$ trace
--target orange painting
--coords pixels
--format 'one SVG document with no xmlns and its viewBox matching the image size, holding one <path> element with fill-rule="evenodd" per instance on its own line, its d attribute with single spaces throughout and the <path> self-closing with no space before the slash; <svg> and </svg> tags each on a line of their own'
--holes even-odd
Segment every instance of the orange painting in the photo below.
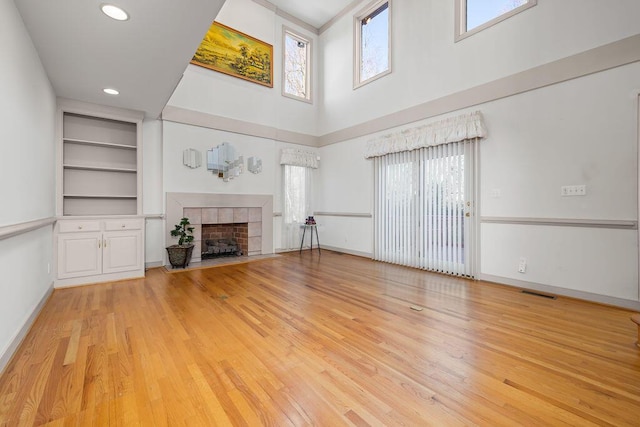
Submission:
<svg viewBox="0 0 640 427">
<path fill-rule="evenodd" d="M 273 87 L 273 47 L 266 43 L 214 21 L 209 29 L 190 63 L 269 87 Z"/>
</svg>

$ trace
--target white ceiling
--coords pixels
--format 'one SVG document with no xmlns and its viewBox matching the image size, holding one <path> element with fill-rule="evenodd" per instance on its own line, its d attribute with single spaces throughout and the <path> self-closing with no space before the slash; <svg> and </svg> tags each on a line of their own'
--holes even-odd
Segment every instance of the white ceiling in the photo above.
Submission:
<svg viewBox="0 0 640 427">
<path fill-rule="evenodd" d="M 215 19 L 225 0 L 117 0 L 116 4 L 126 10 L 130 16 L 129 21 L 119 22 L 106 17 L 100 10 L 101 0 L 14 0 L 36 48 L 57 96 L 99 104 L 142 111 L 149 117 L 158 117 L 174 90 L 211 23 Z M 280 9 L 314 26 L 319 28 L 350 4 L 354 0 L 268 0 Z M 109 86 L 120 91 L 118 96 L 105 95 L 101 90 Z"/>
<path fill-rule="evenodd" d="M 280 9 L 319 29 L 353 2 L 355 0 L 308 0 L 304 1 L 298 0 L 268 0 Z"/>
</svg>

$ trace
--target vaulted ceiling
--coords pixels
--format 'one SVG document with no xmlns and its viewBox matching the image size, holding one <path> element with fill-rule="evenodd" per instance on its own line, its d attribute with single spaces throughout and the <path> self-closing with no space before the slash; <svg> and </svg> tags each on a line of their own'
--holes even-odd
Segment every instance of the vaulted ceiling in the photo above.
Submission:
<svg viewBox="0 0 640 427">
<path fill-rule="evenodd" d="M 130 14 L 129 20 L 120 22 L 109 18 L 100 11 L 101 0 L 66 0 L 62 1 L 16 0 L 15 1 L 57 96 L 106 105 L 143 111 L 149 117 L 158 117 L 175 88 L 194 53 L 211 23 L 215 19 L 225 0 L 118 0 L 117 4 Z M 354 0 L 270 0 L 276 7 L 318 28 L 350 4 Z M 107 95 L 101 90 L 108 87 L 115 88 L 121 93 L 117 96 Z"/>
</svg>

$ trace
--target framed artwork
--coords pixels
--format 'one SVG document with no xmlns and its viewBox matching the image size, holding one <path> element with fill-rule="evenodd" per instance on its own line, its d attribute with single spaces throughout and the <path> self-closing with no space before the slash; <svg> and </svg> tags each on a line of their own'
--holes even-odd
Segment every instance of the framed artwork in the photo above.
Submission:
<svg viewBox="0 0 640 427">
<path fill-rule="evenodd" d="M 217 22 L 213 22 L 190 63 L 203 67 L 236 77 L 269 87 L 273 87 L 273 46 Z"/>
</svg>

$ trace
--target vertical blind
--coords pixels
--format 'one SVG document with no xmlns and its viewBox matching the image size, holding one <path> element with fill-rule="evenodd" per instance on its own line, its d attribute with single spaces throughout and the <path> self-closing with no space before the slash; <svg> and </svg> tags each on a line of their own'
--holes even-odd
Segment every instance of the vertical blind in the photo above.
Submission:
<svg viewBox="0 0 640 427">
<path fill-rule="evenodd" d="M 383 155 L 375 158 L 375 182 L 374 259 L 449 274 L 473 277 L 473 238 L 475 186 L 473 181 L 476 157 L 477 137 L 457 142 Z"/>
</svg>

